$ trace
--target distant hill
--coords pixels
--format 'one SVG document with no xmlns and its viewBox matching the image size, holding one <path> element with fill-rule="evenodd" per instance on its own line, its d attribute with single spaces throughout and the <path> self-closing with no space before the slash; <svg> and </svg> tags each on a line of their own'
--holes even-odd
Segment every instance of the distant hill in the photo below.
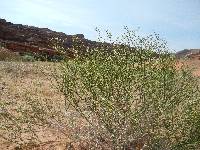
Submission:
<svg viewBox="0 0 200 150">
<path fill-rule="evenodd" d="M 184 57 L 191 58 L 195 58 L 200 59 L 200 49 L 186 49 L 179 51 L 175 54 L 177 58 L 186 58 Z"/>
<path fill-rule="evenodd" d="M 108 43 L 103 43 L 89 40 L 85 38 L 83 34 L 68 35 L 64 33 L 60 32 L 53 31 L 47 28 L 40 28 L 32 26 L 25 25 L 19 24 L 14 24 L 10 22 L 8 22 L 4 19 L 0 19 L 0 47 L 2 46 L 12 52 L 16 52 L 21 53 L 28 52 L 42 54 L 46 54 L 50 56 L 55 55 L 63 55 L 63 54 L 69 57 L 73 58 L 74 56 L 73 46 L 76 46 L 79 50 L 79 54 L 84 54 L 88 49 L 92 49 L 101 47 L 109 47 L 112 45 Z M 192 58 L 196 58 L 200 59 L 200 49 L 185 49 L 181 51 L 180 51 L 175 54 L 177 58 L 182 58 L 187 57 Z M 64 52 L 59 51 L 54 47 L 64 48 Z"/>
<path fill-rule="evenodd" d="M 47 28 L 41 28 L 25 25 L 18 24 L 14 24 L 10 22 L 8 22 L 4 19 L 0 19 L 0 46 L 3 46 L 11 51 L 16 52 L 20 52 L 20 53 L 24 52 L 43 53 L 47 54 L 48 55 L 56 55 L 61 53 L 55 49 L 55 43 L 57 44 L 56 45 L 65 49 L 65 54 L 70 57 L 73 57 L 73 53 L 72 49 L 73 45 L 80 46 L 81 44 L 81 50 L 82 52 L 86 51 L 87 48 L 92 48 L 97 47 L 102 43 L 100 43 L 86 39 L 85 38 L 83 34 L 69 35 L 65 34 L 65 33 L 53 31 Z M 60 40 L 55 40 L 58 39 Z"/>
</svg>

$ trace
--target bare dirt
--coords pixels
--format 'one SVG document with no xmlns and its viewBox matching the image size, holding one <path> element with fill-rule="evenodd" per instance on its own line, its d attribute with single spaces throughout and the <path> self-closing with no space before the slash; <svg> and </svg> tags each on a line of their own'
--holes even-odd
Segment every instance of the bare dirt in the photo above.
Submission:
<svg viewBox="0 0 200 150">
<path fill-rule="evenodd" d="M 21 102 L 28 98 L 33 98 L 37 99 L 39 97 L 41 101 L 43 100 L 47 100 L 51 103 L 55 103 L 62 101 L 63 99 L 62 95 L 58 91 L 55 86 L 55 80 L 53 80 L 52 74 L 54 66 L 52 63 L 38 62 L 5 62 L 1 61 L 0 64 L 0 102 L 8 102 L 17 105 Z M 28 143 L 22 147 L 25 149 L 50 149 L 61 150 L 66 148 L 66 142 L 70 140 L 65 137 L 61 133 L 50 128 L 40 128 L 38 132 L 38 136 L 41 142 L 40 144 L 34 144 Z M 17 144 L 0 139 L 0 148 L 1 150 L 17 149 Z"/>
</svg>

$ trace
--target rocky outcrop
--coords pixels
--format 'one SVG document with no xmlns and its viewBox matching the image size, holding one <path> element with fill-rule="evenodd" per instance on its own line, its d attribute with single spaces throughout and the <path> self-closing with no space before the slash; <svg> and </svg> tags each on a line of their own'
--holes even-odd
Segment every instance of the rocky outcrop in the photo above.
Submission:
<svg viewBox="0 0 200 150">
<path fill-rule="evenodd" d="M 18 24 L 14 24 L 3 19 L 0 19 L 0 44 L 4 46 L 8 49 L 12 51 L 19 52 L 25 52 L 44 53 L 50 55 L 54 55 L 63 54 L 63 52 L 67 55 L 71 57 L 73 57 L 73 53 L 71 50 L 73 46 L 73 45 L 80 46 L 81 44 L 81 48 L 83 52 L 89 47 L 89 48 L 93 48 L 98 46 L 99 44 L 98 42 L 92 41 L 85 39 L 83 34 L 70 35 L 66 35 L 65 33 L 53 31 L 47 28 L 39 28 L 31 26 L 24 25 Z M 56 43 L 56 46 L 60 47 L 64 49 L 64 51 L 60 52 L 55 49 L 55 45 Z"/>
<path fill-rule="evenodd" d="M 176 55 L 177 58 L 185 58 L 196 59 L 200 59 L 200 49 L 184 49 L 184 50 L 177 52 Z"/>
</svg>

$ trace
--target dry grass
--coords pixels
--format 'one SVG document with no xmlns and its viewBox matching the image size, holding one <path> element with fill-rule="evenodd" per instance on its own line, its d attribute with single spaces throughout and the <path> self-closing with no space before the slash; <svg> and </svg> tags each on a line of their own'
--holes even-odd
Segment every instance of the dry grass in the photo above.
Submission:
<svg viewBox="0 0 200 150">
<path fill-rule="evenodd" d="M 55 86 L 56 83 L 52 76 L 52 72 L 54 71 L 55 66 L 53 63 L 39 62 L 30 63 L 28 62 L 5 62 L 1 61 L 0 64 L 0 102 L 5 102 L 10 105 L 11 109 L 17 108 L 23 104 L 28 98 L 38 100 L 42 103 L 50 103 L 55 106 L 61 106 L 63 101 L 63 97 L 58 91 Z M 52 149 L 62 149 L 63 145 L 63 140 L 68 141 L 65 136 L 63 136 L 60 132 L 55 130 L 52 128 L 46 128 L 42 127 L 37 129 L 37 134 L 41 143 L 36 145 L 32 145 L 32 147 L 38 147 L 40 150 L 41 144 L 45 150 L 48 146 L 55 147 Z M 14 143 L 6 141 L 2 139 L 0 141 L 0 149 L 12 149 L 16 146 Z M 30 148 L 23 148 L 25 149 L 30 149 L 31 144 L 25 146 Z M 8 134 L 13 131 L 7 131 Z"/>
<path fill-rule="evenodd" d="M 0 47 L 0 61 L 18 61 L 22 60 L 21 56 L 17 53 L 12 52 L 2 47 Z"/>
</svg>

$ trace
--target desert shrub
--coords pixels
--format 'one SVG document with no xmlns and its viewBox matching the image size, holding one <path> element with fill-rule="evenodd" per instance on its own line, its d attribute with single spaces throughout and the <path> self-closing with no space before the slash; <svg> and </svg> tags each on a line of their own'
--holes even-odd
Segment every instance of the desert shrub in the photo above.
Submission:
<svg viewBox="0 0 200 150">
<path fill-rule="evenodd" d="M 31 56 L 33 55 L 27 53 L 27 54 L 22 55 L 22 60 L 24 61 L 33 62 L 37 60 L 33 57 L 35 56 Z"/>
<path fill-rule="evenodd" d="M 25 52 L 20 54 L 22 58 L 22 61 L 30 61 L 28 62 L 41 61 L 56 62 L 57 62 L 61 61 L 65 59 L 65 56 L 61 55 L 50 55 L 43 53 L 35 53 Z"/>
<path fill-rule="evenodd" d="M 126 32 L 119 38 L 110 45 L 107 49 L 105 47 L 92 50 L 85 58 L 77 56 L 77 58 L 63 62 L 61 66 L 61 74 L 58 80 L 60 91 L 64 94 L 66 103 L 66 109 L 71 107 L 77 111 L 90 124 L 91 128 L 88 132 L 91 138 L 95 141 L 98 148 L 102 148 L 100 144 L 103 141 L 108 144 L 111 149 L 126 149 L 131 148 L 140 149 L 144 148 L 149 149 L 194 149 L 199 147 L 199 140 L 198 135 L 199 131 L 199 106 L 200 94 L 198 85 L 199 83 L 197 78 L 195 78 L 187 68 L 176 69 L 176 61 L 173 55 L 169 53 L 166 42 L 159 38 L 159 35 L 155 34 L 144 37 L 139 36 L 134 32 L 125 27 Z M 107 31 L 108 39 L 111 39 L 111 34 Z"/>
<path fill-rule="evenodd" d="M 84 55 L 76 55 L 76 58 L 67 60 L 61 63 L 60 68 L 56 70 L 58 87 L 64 96 L 64 100 L 59 98 L 51 101 L 47 98 L 32 95 L 27 91 L 23 97 L 23 101 L 17 101 L 10 99 L 2 99 L 0 96 L 0 137 L 14 143 L 21 147 L 25 144 L 30 143 L 37 144 L 41 142 L 38 136 L 40 129 L 57 130 L 55 135 L 59 134 L 63 137 L 76 142 L 82 141 L 88 143 L 88 149 L 167 149 L 198 149 L 200 142 L 199 137 L 200 129 L 199 125 L 200 115 L 199 105 L 200 96 L 198 84 L 198 79 L 193 76 L 187 67 L 176 68 L 176 60 L 169 52 L 165 42 L 161 40 L 157 34 L 147 36 L 143 37 L 136 35 L 136 33 L 125 28 L 126 32 L 122 36 L 115 41 L 111 41 L 111 34 L 107 32 L 109 44 L 103 45 L 95 49 L 86 52 Z M 20 72 L 24 67 L 8 66 L 5 72 L 13 72 L 13 74 L 17 74 L 26 75 L 27 71 Z M 37 67 L 41 75 L 50 78 L 47 74 L 42 74 L 51 68 L 46 69 Z M 39 83 L 35 93 L 37 93 L 42 83 Z M 53 79 L 52 83 L 56 82 Z M 79 54 L 79 52 L 74 53 Z"/>
<path fill-rule="evenodd" d="M 49 40 L 51 41 L 49 46 L 53 48 L 55 50 L 61 52 L 66 52 L 66 49 L 64 47 L 64 40 L 60 38 L 56 37 L 52 38 Z"/>
</svg>

